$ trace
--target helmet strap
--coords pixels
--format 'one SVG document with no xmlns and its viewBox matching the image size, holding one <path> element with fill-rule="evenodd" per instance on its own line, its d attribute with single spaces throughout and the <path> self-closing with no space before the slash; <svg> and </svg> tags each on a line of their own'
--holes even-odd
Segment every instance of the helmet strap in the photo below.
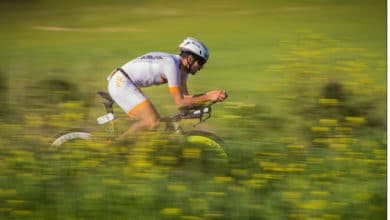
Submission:
<svg viewBox="0 0 390 220">
<path fill-rule="evenodd" d="M 186 68 L 186 72 L 189 73 L 190 73 L 191 67 L 194 62 L 194 60 L 193 55 L 188 53 L 184 52 L 183 51 L 180 55 L 182 56 L 182 58 L 186 59 L 186 63 L 187 62 L 185 66 L 184 67 Z M 190 54 L 191 55 L 191 59 L 190 56 Z"/>
<path fill-rule="evenodd" d="M 188 55 L 187 57 L 187 67 L 186 65 L 187 69 L 187 72 L 190 72 L 191 67 L 193 63 L 192 59 L 191 62 Z"/>
</svg>

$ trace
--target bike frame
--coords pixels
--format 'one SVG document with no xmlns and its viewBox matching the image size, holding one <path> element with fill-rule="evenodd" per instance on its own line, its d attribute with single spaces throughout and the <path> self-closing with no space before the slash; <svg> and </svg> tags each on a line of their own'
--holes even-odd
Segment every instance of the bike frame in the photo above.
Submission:
<svg viewBox="0 0 390 220">
<path fill-rule="evenodd" d="M 165 123 L 165 131 L 172 133 L 180 134 L 184 135 L 188 132 L 185 132 L 179 122 L 185 119 L 198 119 L 199 121 L 193 125 L 194 127 L 208 120 L 211 116 L 211 106 L 217 102 L 212 102 L 206 105 L 188 107 L 180 109 L 179 113 L 168 117 L 164 117 L 160 118 L 161 122 Z M 97 124 L 102 125 L 108 123 L 111 125 L 110 132 L 115 137 L 115 126 L 114 121 L 115 117 L 114 115 L 113 106 L 114 102 L 108 93 L 99 91 L 98 93 L 102 99 L 102 103 L 104 106 L 106 114 L 98 118 L 97 119 Z M 64 133 L 64 134 L 58 136 L 52 144 L 52 146 L 57 147 L 70 140 L 77 139 L 90 139 L 93 137 L 89 132 L 81 131 L 78 129 L 73 131 Z"/>
</svg>

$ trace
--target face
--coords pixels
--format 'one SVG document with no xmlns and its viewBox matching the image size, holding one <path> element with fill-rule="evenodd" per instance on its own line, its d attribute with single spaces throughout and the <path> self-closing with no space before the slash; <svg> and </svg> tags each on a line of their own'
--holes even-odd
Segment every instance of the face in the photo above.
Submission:
<svg viewBox="0 0 390 220">
<path fill-rule="evenodd" d="M 193 61 L 191 66 L 190 64 L 190 68 L 189 73 L 192 73 L 190 74 L 195 75 L 197 71 L 201 70 L 203 67 L 203 66 L 205 63 L 200 60 L 194 60 L 194 63 Z"/>
</svg>

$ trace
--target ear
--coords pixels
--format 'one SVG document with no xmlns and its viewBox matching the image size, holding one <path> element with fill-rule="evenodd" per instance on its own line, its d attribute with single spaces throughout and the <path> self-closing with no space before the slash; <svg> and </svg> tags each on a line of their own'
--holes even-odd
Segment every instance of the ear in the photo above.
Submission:
<svg viewBox="0 0 390 220">
<path fill-rule="evenodd" d="M 193 55 L 188 55 L 187 58 L 187 62 L 191 64 L 194 62 L 194 59 Z"/>
</svg>

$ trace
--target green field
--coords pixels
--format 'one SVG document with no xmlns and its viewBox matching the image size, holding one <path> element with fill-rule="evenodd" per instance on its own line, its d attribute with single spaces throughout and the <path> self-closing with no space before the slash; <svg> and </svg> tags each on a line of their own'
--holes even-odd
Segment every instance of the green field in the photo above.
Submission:
<svg viewBox="0 0 390 220">
<path fill-rule="evenodd" d="M 228 1 L 166 1 L 158 0 L 138 1 L 132 0 L 94 1 L 0 0 L 0 104 L 0 219 L 385 219 L 387 214 L 387 154 L 386 89 L 387 69 L 386 0 L 328 0 L 258 1 L 254 0 Z M 105 113 L 95 95 L 96 90 L 106 90 L 106 77 L 113 69 L 146 52 L 157 51 L 177 53 L 179 43 L 187 36 L 197 37 L 208 44 L 211 59 L 197 75 L 189 77 L 189 91 L 194 94 L 214 89 L 226 89 L 230 98 L 214 107 L 213 117 L 202 127 L 224 138 L 230 161 L 221 168 L 201 163 L 195 155 L 185 154 L 187 148 L 158 132 L 141 134 L 135 146 L 113 146 L 102 143 L 76 143 L 57 150 L 50 149 L 48 144 L 58 132 L 74 127 L 95 127 L 95 118 Z M 144 89 L 162 115 L 174 114 L 176 109 L 166 87 L 161 86 Z M 117 107 L 119 129 L 124 129 L 130 123 Z M 98 128 L 99 133 L 106 128 Z"/>
</svg>

